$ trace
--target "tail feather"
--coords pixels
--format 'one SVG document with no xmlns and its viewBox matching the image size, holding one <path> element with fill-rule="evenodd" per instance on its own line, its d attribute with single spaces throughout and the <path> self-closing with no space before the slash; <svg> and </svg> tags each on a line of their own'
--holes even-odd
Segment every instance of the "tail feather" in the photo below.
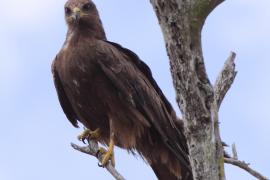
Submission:
<svg viewBox="0 0 270 180">
<path fill-rule="evenodd" d="M 163 164 L 151 164 L 151 167 L 156 175 L 158 179 L 159 180 L 179 180 L 181 179 L 175 176 L 175 175 L 171 173 L 169 169 Z"/>
<path fill-rule="evenodd" d="M 177 136 L 177 134 L 175 135 L 181 139 L 179 139 L 175 141 L 168 141 L 164 143 L 160 143 L 159 146 L 158 146 L 154 148 L 156 152 L 158 155 L 158 157 L 155 157 L 152 153 L 152 156 L 147 156 L 149 161 L 148 161 L 154 172 L 159 180 L 193 180 L 192 172 L 189 161 L 188 155 L 188 151 L 186 143 L 186 138 L 185 140 L 183 133 L 182 135 L 183 129 L 182 120 L 175 120 L 175 122 L 176 128 L 174 129 L 177 133 L 181 133 L 181 135 Z M 156 150 L 158 149 L 159 151 Z"/>
<path fill-rule="evenodd" d="M 164 164 L 158 163 L 154 163 L 150 165 L 156 175 L 158 179 L 159 180 L 193 180 L 192 175 L 189 173 L 190 172 L 182 168 L 180 176 L 177 176 L 169 170 L 169 168 Z"/>
</svg>

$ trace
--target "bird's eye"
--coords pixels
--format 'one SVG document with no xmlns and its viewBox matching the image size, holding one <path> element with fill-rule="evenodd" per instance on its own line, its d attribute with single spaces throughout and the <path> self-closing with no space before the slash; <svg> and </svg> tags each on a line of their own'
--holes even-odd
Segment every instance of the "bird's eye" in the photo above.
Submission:
<svg viewBox="0 0 270 180">
<path fill-rule="evenodd" d="M 89 11 L 91 9 L 92 5 L 93 4 L 88 3 L 86 4 L 81 8 L 85 11 Z"/>
<path fill-rule="evenodd" d="M 72 11 L 71 10 L 70 8 L 66 7 L 65 8 L 65 13 L 66 15 L 70 15 Z"/>
</svg>

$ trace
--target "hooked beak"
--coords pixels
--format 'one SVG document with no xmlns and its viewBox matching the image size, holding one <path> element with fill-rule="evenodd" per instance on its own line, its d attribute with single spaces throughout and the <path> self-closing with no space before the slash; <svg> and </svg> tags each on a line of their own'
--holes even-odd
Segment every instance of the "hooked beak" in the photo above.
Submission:
<svg viewBox="0 0 270 180">
<path fill-rule="evenodd" d="M 76 6 L 73 10 L 73 12 L 71 16 L 74 20 L 76 24 L 77 23 L 78 23 L 81 16 L 81 10 L 77 7 Z"/>
</svg>

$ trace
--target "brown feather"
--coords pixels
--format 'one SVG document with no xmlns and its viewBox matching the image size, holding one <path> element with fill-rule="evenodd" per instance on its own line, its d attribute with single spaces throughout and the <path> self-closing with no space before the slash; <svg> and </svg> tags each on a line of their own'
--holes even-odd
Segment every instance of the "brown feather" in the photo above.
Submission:
<svg viewBox="0 0 270 180">
<path fill-rule="evenodd" d="M 73 8 L 77 7 L 82 8 L 85 3 L 91 3 L 91 9 L 75 23 L 66 15 L 68 30 L 67 37 L 63 47 L 54 61 L 52 69 L 59 100 L 62 107 L 67 117 L 73 125 L 77 126 L 77 120 L 84 124 L 88 128 L 92 130 L 97 128 L 101 128 L 101 136 L 99 141 L 108 145 L 110 137 L 110 130 L 114 131 L 116 145 L 132 152 L 136 151 L 145 158 L 152 167 L 159 179 L 178 179 L 189 174 L 188 179 L 192 179 L 188 157 L 187 148 L 182 128 L 178 124 L 179 122 L 171 105 L 164 95 L 154 79 L 148 66 L 133 52 L 115 43 L 107 41 L 98 12 L 93 2 L 88 0 L 69 0 L 64 7 L 69 8 Z M 110 118 L 113 123 L 108 123 Z"/>
</svg>

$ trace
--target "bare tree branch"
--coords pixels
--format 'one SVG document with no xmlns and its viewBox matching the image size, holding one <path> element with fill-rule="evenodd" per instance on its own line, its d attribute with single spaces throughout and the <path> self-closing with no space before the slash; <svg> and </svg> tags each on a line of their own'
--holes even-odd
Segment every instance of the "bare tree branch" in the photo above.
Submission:
<svg viewBox="0 0 270 180">
<path fill-rule="evenodd" d="M 73 143 L 71 143 L 71 146 L 76 150 L 81 152 L 95 157 L 101 162 L 102 158 L 102 156 L 99 152 L 99 147 L 97 142 L 92 140 L 90 140 L 89 143 L 89 145 L 84 147 L 79 146 Z M 105 167 L 112 176 L 117 180 L 125 180 L 125 179 L 112 165 L 110 161 L 109 162 Z"/>
<path fill-rule="evenodd" d="M 229 156 L 224 158 L 224 163 L 231 164 L 240 168 L 246 171 L 252 175 L 260 180 L 269 180 L 269 179 L 265 177 L 261 174 L 248 166 L 251 165 L 243 161 L 238 160 L 238 157 L 235 143 L 233 143 L 232 147 L 232 151 L 233 155 L 232 158 L 229 154 Z"/>
<path fill-rule="evenodd" d="M 224 162 L 228 164 L 231 164 L 245 170 L 246 171 L 252 175 L 260 180 L 269 180 L 269 179 L 263 176 L 263 175 L 249 167 L 249 164 L 244 162 L 245 161 L 240 161 L 236 159 L 230 158 L 224 158 Z"/>
<path fill-rule="evenodd" d="M 232 147 L 233 159 L 238 159 L 238 156 L 235 143 L 233 143 Z"/>
<path fill-rule="evenodd" d="M 215 98 L 216 99 L 218 108 L 219 108 L 226 94 L 230 88 L 235 78 L 237 73 L 235 70 L 235 60 L 236 54 L 233 52 L 232 51 L 230 55 L 228 58 L 225 63 L 223 68 L 220 73 L 216 81 L 214 86 Z"/>
</svg>

